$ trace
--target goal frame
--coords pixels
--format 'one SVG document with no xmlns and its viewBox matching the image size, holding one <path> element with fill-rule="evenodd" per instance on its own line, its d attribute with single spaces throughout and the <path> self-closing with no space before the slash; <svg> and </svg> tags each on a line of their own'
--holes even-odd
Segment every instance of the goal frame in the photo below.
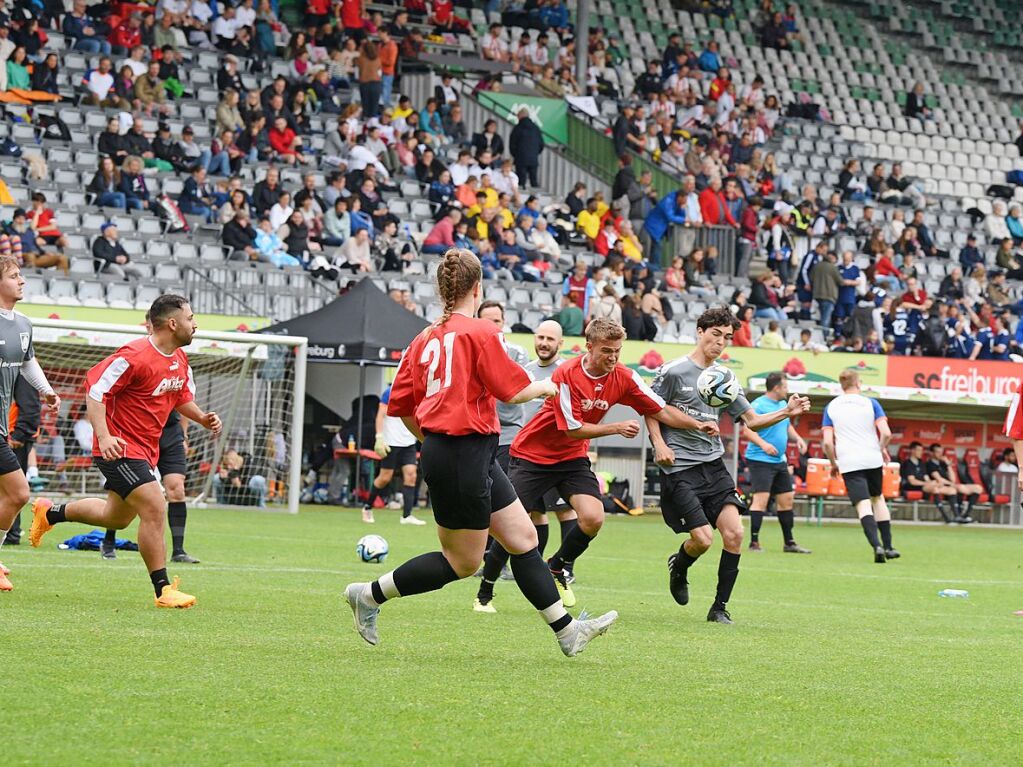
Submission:
<svg viewBox="0 0 1023 767">
<path fill-rule="evenodd" d="M 288 493 L 287 513 L 298 514 L 301 491 L 304 412 L 307 372 L 308 338 L 301 336 L 198 330 L 193 337 L 206 340 L 272 346 L 283 346 L 295 349 L 294 370 L 293 404 L 291 412 Z M 146 330 L 139 325 L 29 317 L 34 328 L 48 328 L 60 330 L 121 333 L 142 337 Z M 184 347 L 186 355 L 189 347 Z"/>
</svg>

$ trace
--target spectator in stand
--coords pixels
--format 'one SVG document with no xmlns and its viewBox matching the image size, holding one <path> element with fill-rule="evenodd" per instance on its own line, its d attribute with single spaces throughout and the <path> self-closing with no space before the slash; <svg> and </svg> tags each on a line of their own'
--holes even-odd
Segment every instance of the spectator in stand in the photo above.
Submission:
<svg viewBox="0 0 1023 767">
<path fill-rule="evenodd" d="M 357 273 L 367 273 L 375 270 L 372 256 L 371 243 L 368 231 L 364 229 L 357 232 L 345 242 L 343 246 L 338 250 L 337 257 L 348 268 Z"/>
<path fill-rule="evenodd" d="M 916 208 L 925 208 L 927 204 L 926 198 L 916 181 L 903 175 L 902 164 L 899 162 L 894 162 L 892 168 L 892 172 L 886 180 L 887 188 L 900 192 L 904 199 Z"/>
<path fill-rule="evenodd" d="M 103 107 L 115 107 L 119 106 L 119 100 L 114 90 L 115 78 L 111 71 L 112 67 L 111 60 L 105 56 L 100 59 L 98 67 L 90 72 L 85 79 L 86 87 L 89 93 L 86 99 L 91 105 Z"/>
<path fill-rule="evenodd" d="M 768 324 L 768 329 L 761 335 L 756 344 L 757 348 L 780 350 L 786 350 L 791 347 L 784 339 L 779 329 L 780 327 L 778 320 L 771 320 Z"/>
<path fill-rule="evenodd" d="M 992 212 L 985 217 L 984 225 L 990 244 L 995 245 L 1001 244 L 1003 240 L 1012 238 L 1006 219 L 1006 207 L 1004 202 L 1000 200 L 995 200 L 992 205 Z"/>
<path fill-rule="evenodd" d="M 207 223 L 212 223 L 214 219 L 214 213 L 213 192 L 207 181 L 205 168 L 198 166 L 192 172 L 190 178 L 185 181 L 183 189 L 178 199 L 178 204 L 182 213 L 204 217 Z"/>
<path fill-rule="evenodd" d="M 614 288 L 609 284 L 605 284 L 602 289 L 599 299 L 591 302 L 590 307 L 590 311 L 587 322 L 594 319 L 608 319 L 619 324 L 622 324 L 622 307 Z"/>
<path fill-rule="evenodd" d="M 484 131 L 472 134 L 471 146 L 474 153 L 478 156 L 484 151 L 490 151 L 493 157 L 500 157 L 504 151 L 504 142 L 497 130 L 497 122 L 492 119 L 488 119 L 484 125 Z"/>
<path fill-rule="evenodd" d="M 61 28 L 65 36 L 69 37 L 74 40 L 74 49 L 93 54 L 99 53 L 107 56 L 111 54 L 111 46 L 109 42 L 101 38 L 96 28 L 86 14 L 87 4 L 85 0 L 73 0 L 71 11 L 64 16 Z"/>
<path fill-rule="evenodd" d="M 302 150 L 303 144 L 302 140 L 288 124 L 287 118 L 279 116 L 274 119 L 274 124 L 268 134 L 270 145 L 274 154 L 274 159 L 290 165 L 299 164 L 309 164 L 313 159 L 304 154 Z"/>
<path fill-rule="evenodd" d="M 151 115 L 154 110 L 163 115 L 170 113 L 170 106 L 166 103 L 165 84 L 159 79 L 160 63 L 154 60 L 149 63 L 147 72 L 136 79 L 134 85 L 134 95 L 147 115 Z"/>
<path fill-rule="evenodd" d="M 461 211 L 457 209 L 452 209 L 435 224 L 424 240 L 422 248 L 422 253 L 441 255 L 454 246 L 454 231 L 455 227 L 461 219 L 462 215 Z M 514 232 L 511 233 L 514 239 Z"/>
<path fill-rule="evenodd" d="M 762 47 L 780 50 L 786 50 L 790 48 L 788 32 L 781 12 L 776 12 L 771 15 L 769 19 L 762 29 L 760 39 Z"/>
<path fill-rule="evenodd" d="M 754 315 L 754 308 L 750 305 L 745 305 L 738 308 L 737 317 L 739 324 L 739 328 L 735 331 L 732 341 L 732 345 L 737 347 L 750 348 L 754 346 L 752 339 L 752 319 Z"/>
<path fill-rule="evenodd" d="M 683 188 L 669 193 L 661 199 L 645 218 L 642 230 L 649 242 L 646 249 L 651 261 L 659 264 L 663 256 L 664 243 L 669 242 L 668 236 L 673 226 L 683 226 L 687 223 L 686 208 L 687 194 Z"/>
<path fill-rule="evenodd" d="M 543 151 L 545 144 L 539 127 L 530 119 L 528 109 L 519 109 L 517 123 L 510 133 L 508 147 L 515 165 L 515 171 L 520 181 L 521 188 L 525 189 L 527 182 L 534 188 L 539 187 L 538 172 L 540 155 Z"/>
<path fill-rule="evenodd" d="M 87 188 L 88 192 L 94 195 L 93 205 L 103 207 L 114 207 L 127 210 L 126 196 L 120 189 L 120 172 L 109 155 L 101 155 L 97 171 Z"/>
<path fill-rule="evenodd" d="M 1006 274 L 1002 270 L 996 269 L 991 271 L 989 281 L 987 294 L 986 296 L 988 303 L 997 308 L 1006 307 L 1014 301 L 1008 291 L 1008 287 L 1006 284 Z"/>
<path fill-rule="evenodd" d="M 898 294 L 903 288 L 901 281 L 901 273 L 896 267 L 894 263 L 895 251 L 890 247 L 886 247 L 881 256 L 877 258 L 874 264 L 873 280 L 875 284 L 880 284 L 886 287 L 890 294 Z"/>
<path fill-rule="evenodd" d="M 59 95 L 58 83 L 59 67 L 59 61 L 56 53 L 48 53 L 43 61 L 35 66 L 32 76 L 31 88 L 34 90 L 52 94 Z"/>
<path fill-rule="evenodd" d="M 737 240 L 737 256 L 734 272 L 735 276 L 747 276 L 752 256 L 756 250 L 758 238 L 761 226 L 760 211 L 764 200 L 758 195 L 753 195 L 748 198 L 748 203 L 742 210 L 739 220 L 739 234 Z"/>
<path fill-rule="evenodd" d="M 712 226 L 727 225 L 738 228 L 738 222 L 733 218 L 722 190 L 722 181 L 719 175 L 710 176 L 707 187 L 699 195 L 702 219 L 705 225 Z"/>
<path fill-rule="evenodd" d="M 480 41 L 480 50 L 484 59 L 492 61 L 505 62 L 511 61 L 511 55 L 507 44 L 503 38 L 503 28 L 501 24 L 497 23 L 492 23 L 489 28 L 487 33 L 483 35 Z"/>
<path fill-rule="evenodd" d="M 778 278 L 773 272 L 765 271 L 758 276 L 753 283 L 748 303 L 753 306 L 755 311 L 755 317 L 760 318 L 783 320 L 787 319 L 786 314 L 780 309 L 778 297 L 770 285 Z"/>
<path fill-rule="evenodd" d="M 143 172 L 144 165 L 141 157 L 131 155 L 126 158 L 121 169 L 119 189 L 125 196 L 126 205 L 128 209 L 150 209 L 150 196 Z"/>
<path fill-rule="evenodd" d="M 906 95 L 906 101 L 904 109 L 904 115 L 908 118 L 916 118 L 924 120 L 930 120 L 934 118 L 931 109 L 927 106 L 924 91 L 924 86 L 922 82 L 916 82 L 913 88 Z"/>
<path fill-rule="evenodd" d="M 260 220 L 259 229 L 256 234 L 254 244 L 259 252 L 259 260 L 272 263 L 279 268 L 285 266 L 300 266 L 301 262 L 296 258 L 288 254 L 283 242 L 274 230 L 269 218 L 264 217 Z"/>
<path fill-rule="evenodd" d="M 92 251 L 95 272 L 122 278 L 142 279 L 143 273 L 130 262 L 130 258 L 118 238 L 118 230 L 116 224 L 108 221 L 100 227 L 100 236 L 93 242 Z"/>
<path fill-rule="evenodd" d="M 832 251 L 828 251 L 823 259 L 816 264 L 811 273 L 812 289 L 813 298 L 817 305 L 819 313 L 819 324 L 826 328 L 832 328 L 832 317 L 843 283 L 843 279 L 836 265 L 836 254 Z"/>
<path fill-rule="evenodd" d="M 118 24 L 110 33 L 107 38 L 111 46 L 111 52 L 118 55 L 142 44 L 142 15 L 137 11 L 131 13 Z"/>
<path fill-rule="evenodd" d="M 231 248 L 231 252 L 228 257 L 229 260 L 252 261 L 268 261 L 256 246 L 257 230 L 251 226 L 248 212 L 243 209 L 237 211 L 230 221 L 225 225 L 222 231 L 221 240 L 225 247 Z"/>
<path fill-rule="evenodd" d="M 854 254 L 851 250 L 847 250 L 842 253 L 842 261 L 838 268 L 842 282 L 839 292 L 838 300 L 835 310 L 835 315 L 840 321 L 851 317 L 856 306 L 857 300 L 857 290 L 860 284 L 861 271 L 854 261 Z"/>
<path fill-rule="evenodd" d="M 1012 239 L 1008 236 L 997 241 L 998 246 L 994 260 L 997 267 L 1008 270 L 1016 268 L 1016 254 Z"/>
<path fill-rule="evenodd" d="M 383 65 L 376 43 L 370 40 L 366 40 L 362 43 L 356 65 L 360 94 L 364 118 L 370 120 L 378 117 L 380 102 L 383 92 Z"/>
<path fill-rule="evenodd" d="M 535 276 L 526 272 L 524 266 L 528 259 L 526 252 L 516 241 L 516 232 L 511 228 L 501 231 L 501 240 L 496 248 L 496 254 L 501 267 L 511 273 L 514 279 L 520 281 L 538 281 Z"/>
<path fill-rule="evenodd" d="M 31 199 L 31 210 L 27 213 L 28 222 L 40 239 L 47 244 L 55 245 L 62 251 L 67 248 L 68 242 L 66 238 L 54 222 L 55 214 L 53 210 L 46 206 L 47 199 L 43 192 L 33 192 Z"/>
<path fill-rule="evenodd" d="M 23 208 L 19 208 L 14 211 L 9 227 L 9 236 L 17 236 L 20 241 L 22 258 L 27 265 L 40 269 L 54 267 L 59 267 L 67 276 L 69 263 L 66 255 L 43 251 L 43 240 L 30 223 L 27 212 Z"/>
<path fill-rule="evenodd" d="M 596 291 L 593 279 L 588 276 L 588 270 L 586 262 L 580 260 L 575 263 L 573 271 L 562 283 L 562 295 L 566 297 L 574 304 L 580 308 L 584 316 L 589 316 L 591 303 L 596 297 Z"/>
<path fill-rule="evenodd" d="M 864 201 L 867 190 L 866 182 L 860 177 L 860 161 L 855 158 L 850 158 L 846 162 L 839 176 L 837 188 L 841 193 L 842 200 Z"/>
</svg>

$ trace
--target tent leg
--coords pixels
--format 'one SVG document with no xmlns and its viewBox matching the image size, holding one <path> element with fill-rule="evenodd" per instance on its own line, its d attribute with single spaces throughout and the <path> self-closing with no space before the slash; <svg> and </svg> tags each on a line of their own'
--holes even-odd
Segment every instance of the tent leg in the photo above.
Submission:
<svg viewBox="0 0 1023 767">
<path fill-rule="evenodd" d="M 358 491 L 361 479 L 361 437 L 363 429 L 364 413 L 365 373 L 365 362 L 360 360 L 359 365 L 360 372 L 359 381 L 359 405 L 357 421 L 356 449 L 355 464 L 355 472 L 353 486 L 353 497 L 358 501 Z"/>
</svg>

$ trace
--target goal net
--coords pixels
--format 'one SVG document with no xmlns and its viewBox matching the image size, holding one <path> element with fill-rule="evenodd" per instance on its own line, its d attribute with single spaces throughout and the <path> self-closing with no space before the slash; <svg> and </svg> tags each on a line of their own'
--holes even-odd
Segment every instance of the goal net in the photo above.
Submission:
<svg viewBox="0 0 1023 767">
<path fill-rule="evenodd" d="M 206 411 L 216 411 L 223 421 L 223 433 L 217 438 L 198 425 L 181 420 L 186 429 L 187 467 L 186 492 L 191 499 L 217 505 L 257 505 L 297 513 L 300 492 L 302 424 L 305 387 L 306 338 L 240 333 L 205 332 L 200 330 L 186 350 L 195 379 L 197 404 Z M 34 319 L 34 350 L 52 386 L 63 400 L 58 414 L 43 408 L 41 427 L 35 450 L 40 479 L 49 494 L 102 495 L 103 476 L 91 465 L 91 429 L 85 419 L 85 377 L 88 370 L 121 346 L 145 334 L 145 327 Z M 241 467 L 229 481 L 214 481 L 217 467 L 224 465 L 225 459 L 235 467 L 240 457 Z"/>
</svg>

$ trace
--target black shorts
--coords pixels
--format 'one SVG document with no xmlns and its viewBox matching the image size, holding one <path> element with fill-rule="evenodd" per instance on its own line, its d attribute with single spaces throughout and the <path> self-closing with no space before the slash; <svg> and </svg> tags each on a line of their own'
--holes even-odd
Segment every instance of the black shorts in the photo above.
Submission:
<svg viewBox="0 0 1023 767">
<path fill-rule="evenodd" d="M 709 524 L 715 528 L 718 516 L 725 505 L 735 505 L 740 513 L 746 511 L 746 504 L 737 492 L 735 482 L 722 460 L 719 458 L 713 461 L 662 476 L 661 491 L 661 508 L 664 521 L 675 533 L 682 533 Z"/>
<path fill-rule="evenodd" d="M 159 456 L 157 466 L 161 477 L 173 474 L 187 475 L 187 459 L 184 442 L 184 432 L 180 422 L 164 429 L 159 444 Z"/>
<path fill-rule="evenodd" d="M 794 489 L 791 476 L 786 462 L 769 462 L 754 460 L 747 460 L 751 483 L 752 493 L 769 493 L 773 496 L 791 493 Z"/>
<path fill-rule="evenodd" d="M 579 458 L 552 464 L 539 464 L 520 458 L 513 457 L 511 461 L 511 480 L 517 494 L 528 512 L 537 512 L 553 510 L 546 505 L 547 493 L 554 491 L 568 502 L 571 496 L 578 494 L 591 496 L 599 500 L 601 496 L 598 480 L 593 473 L 588 458 Z"/>
<path fill-rule="evenodd" d="M 8 443 L 7 439 L 0 439 L 0 475 L 6 474 L 15 471 L 22 471 L 22 467 L 17 458 L 12 447 Z"/>
<path fill-rule="evenodd" d="M 381 460 L 380 467 L 383 469 L 388 469 L 392 470 L 399 469 L 405 466 L 416 466 L 418 462 L 416 444 L 412 445 L 392 448 L 388 454 Z"/>
<path fill-rule="evenodd" d="M 93 457 L 93 462 L 105 478 L 105 490 L 115 493 L 125 500 L 137 487 L 156 481 L 152 468 L 146 461 L 138 459 L 120 459 L 113 461 L 107 461 L 101 458 Z"/>
<path fill-rule="evenodd" d="M 421 454 L 423 477 L 429 487 L 434 516 L 438 525 L 450 529 L 465 529 L 484 530 L 489 528 L 491 514 L 512 504 L 516 499 L 514 488 L 496 461 L 498 436 L 477 434 L 461 436 L 425 433 Z"/>
<path fill-rule="evenodd" d="M 497 456 L 496 460 L 506 475 L 510 475 L 510 444 L 499 445 L 497 449 Z"/>
<path fill-rule="evenodd" d="M 842 473 L 848 497 L 854 506 L 863 500 L 875 497 L 881 496 L 883 491 L 883 467 L 865 469 Z"/>
</svg>

